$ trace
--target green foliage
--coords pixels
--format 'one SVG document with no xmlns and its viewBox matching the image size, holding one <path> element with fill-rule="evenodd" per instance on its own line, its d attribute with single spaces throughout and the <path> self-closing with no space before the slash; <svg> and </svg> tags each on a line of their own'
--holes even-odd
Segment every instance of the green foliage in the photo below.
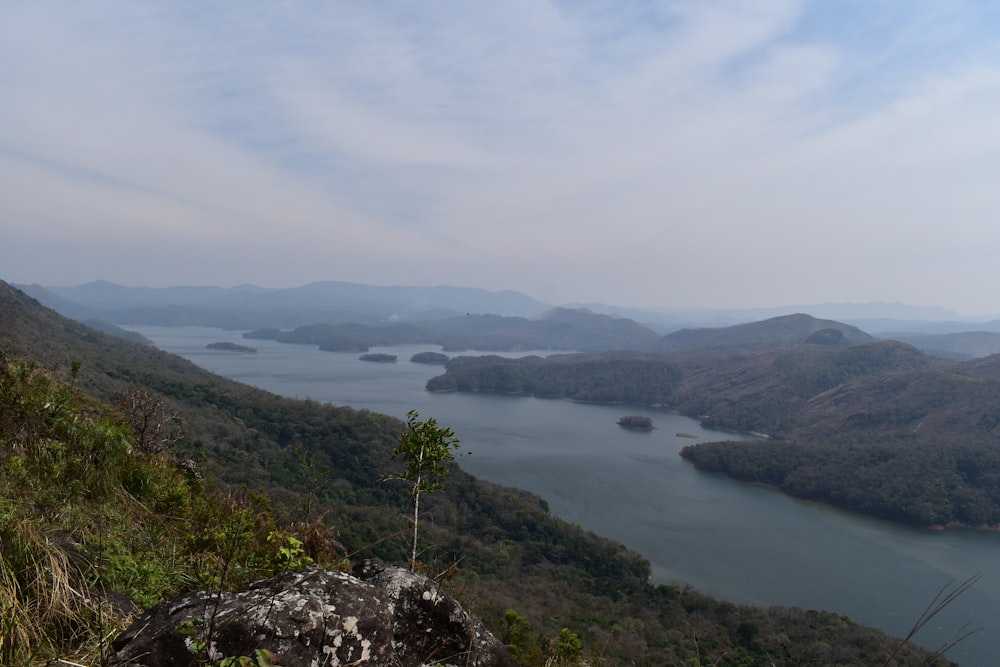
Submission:
<svg viewBox="0 0 1000 667">
<path fill-rule="evenodd" d="M 273 660 L 275 656 L 265 649 L 255 649 L 252 656 L 226 657 L 216 662 L 217 667 L 272 667 L 274 664 Z"/>
<path fill-rule="evenodd" d="M 680 454 L 702 470 L 726 474 L 736 479 L 772 485 L 794 496 L 815 500 L 892 520 L 923 526 L 968 525 L 1000 525 L 1000 451 L 995 446 L 977 442 L 957 442 L 854 445 L 774 441 L 744 442 L 703 443 L 685 447 Z"/>
<path fill-rule="evenodd" d="M 503 616 L 503 629 L 500 638 L 516 660 L 524 660 L 528 658 L 536 635 L 529 622 L 513 610 L 508 610 Z"/>
<path fill-rule="evenodd" d="M 199 632 L 206 622 L 202 619 L 183 621 L 175 628 L 174 632 L 179 635 L 189 637 L 186 643 L 190 649 L 196 656 L 197 664 L 207 667 L 274 667 L 275 654 L 265 649 L 255 649 L 252 655 L 215 657 L 210 654 L 212 643 L 212 636 L 198 637 Z"/>
<path fill-rule="evenodd" d="M 570 665 L 581 664 L 580 655 L 582 651 L 583 645 L 581 640 L 577 634 L 567 628 L 562 628 L 553 643 L 552 656 L 555 660 L 554 665 Z"/>
<path fill-rule="evenodd" d="M 400 434 L 399 444 L 393 453 L 393 459 L 402 458 L 406 464 L 406 468 L 403 472 L 389 474 L 386 479 L 400 479 L 412 483 L 411 492 L 415 497 L 421 493 L 442 489 L 450 470 L 446 463 L 454 459 L 453 451 L 460 445 L 452 429 L 438 426 L 435 418 L 420 420 L 418 411 L 412 410 L 407 413 L 407 430 Z"/>
<path fill-rule="evenodd" d="M 306 552 L 303 541 L 291 535 L 286 535 L 279 531 L 272 531 L 267 537 L 267 543 L 273 545 L 276 549 L 272 558 L 272 562 L 275 573 L 305 569 L 313 564 L 313 560 Z"/>
<path fill-rule="evenodd" d="M 407 430 L 401 433 L 398 445 L 393 453 L 393 459 L 402 458 L 407 467 L 402 471 L 386 475 L 384 479 L 398 479 L 409 482 L 413 507 L 410 567 L 415 570 L 418 556 L 418 531 L 421 495 L 443 489 L 445 480 L 451 471 L 447 463 L 454 460 L 453 450 L 459 447 L 459 441 L 451 428 L 438 426 L 434 418 L 420 420 L 418 411 L 412 410 L 407 413 Z"/>
<path fill-rule="evenodd" d="M 311 564 L 302 535 L 278 528 L 267 500 L 259 496 L 205 491 L 203 482 L 156 447 L 139 447 L 130 417 L 89 398 L 31 364 L 0 354 L 0 665 L 25 665 L 56 658 L 96 662 L 106 652 L 106 642 L 128 621 L 128 609 L 110 600 L 127 599 L 144 609 L 168 597 L 208 585 L 218 590 Z"/>
</svg>

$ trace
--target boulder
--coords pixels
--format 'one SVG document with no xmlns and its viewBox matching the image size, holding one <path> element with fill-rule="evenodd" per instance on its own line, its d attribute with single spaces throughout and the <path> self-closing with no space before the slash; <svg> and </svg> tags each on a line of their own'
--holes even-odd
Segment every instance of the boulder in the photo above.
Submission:
<svg viewBox="0 0 1000 667">
<path fill-rule="evenodd" d="M 317 569 L 283 574 L 252 585 L 244 590 L 219 594 L 198 592 L 159 604 L 141 616 L 111 643 L 115 654 L 109 664 L 154 667 L 199 664 L 244 656 L 252 659 L 260 648 L 269 652 L 275 665 L 288 667 L 358 665 L 405 667 L 424 665 L 485 667 L 516 665 L 498 639 L 487 631 L 480 620 L 472 618 L 451 596 L 441 591 L 434 581 L 401 568 L 380 566 L 367 562 L 358 566 L 353 574 Z"/>
</svg>

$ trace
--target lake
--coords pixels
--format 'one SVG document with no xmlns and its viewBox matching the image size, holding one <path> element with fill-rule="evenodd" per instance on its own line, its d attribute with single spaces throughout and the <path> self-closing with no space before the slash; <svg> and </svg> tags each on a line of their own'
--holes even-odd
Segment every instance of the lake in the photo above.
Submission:
<svg viewBox="0 0 1000 667">
<path fill-rule="evenodd" d="M 930 623 L 917 638 L 918 643 L 936 649 L 966 626 L 981 629 L 946 654 L 963 665 L 995 666 L 1000 654 L 1000 533 L 959 530 L 940 532 L 917 529 L 789 498 L 773 490 L 740 483 L 698 471 L 678 457 L 679 450 L 687 444 L 740 437 L 704 429 L 694 420 L 659 410 L 507 396 L 426 392 L 424 382 L 444 369 L 408 361 L 415 352 L 440 350 L 427 345 L 372 349 L 397 355 L 398 363 L 361 362 L 356 353 L 325 353 L 314 347 L 244 339 L 239 332 L 193 327 L 129 327 L 153 340 L 162 349 L 184 357 L 213 372 L 278 394 L 373 410 L 403 419 L 411 408 L 452 428 L 461 441 L 461 466 L 484 479 L 533 491 L 546 499 L 555 515 L 628 546 L 649 558 L 657 583 L 681 582 L 736 603 L 795 606 L 833 611 L 902 637 L 943 586 L 982 573 L 982 579 Z M 648 415 L 657 427 L 648 433 L 618 428 L 617 419 L 626 414 Z M 257 354 L 207 350 L 207 343 L 230 342 L 257 347 Z"/>
</svg>

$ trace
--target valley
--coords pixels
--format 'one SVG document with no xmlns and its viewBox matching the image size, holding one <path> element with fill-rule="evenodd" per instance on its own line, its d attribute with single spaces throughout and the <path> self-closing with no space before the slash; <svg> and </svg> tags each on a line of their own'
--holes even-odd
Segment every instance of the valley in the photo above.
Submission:
<svg viewBox="0 0 1000 667">
<path fill-rule="evenodd" d="M 621 407 L 484 393 L 438 394 L 422 390 L 427 380 L 441 369 L 402 361 L 428 348 L 418 345 L 387 347 L 402 360 L 390 369 L 371 368 L 349 353 L 326 353 L 313 346 L 260 342 L 260 353 L 252 360 L 209 353 L 201 342 L 224 334 L 216 329 L 141 327 L 137 330 L 163 347 L 212 371 L 284 395 L 357 407 L 401 417 L 412 407 L 453 426 L 463 442 L 459 464 L 480 478 L 537 492 L 559 517 L 625 544 L 650 560 L 654 582 L 680 582 L 734 602 L 765 606 L 785 605 L 832 610 L 899 635 L 911 621 L 905 610 L 925 606 L 941 585 L 982 572 L 987 575 L 951 607 L 920 641 L 935 646 L 967 622 L 984 629 L 948 653 L 961 664 L 983 664 L 998 649 L 990 638 L 1000 635 L 993 610 L 1000 608 L 1000 583 L 991 574 L 1000 560 L 1000 542 L 995 534 L 961 530 L 934 532 L 791 499 L 763 486 L 746 485 L 698 471 L 678 455 L 690 442 L 707 442 L 735 435 L 704 428 L 692 419 L 650 407 L 641 411 L 659 426 L 652 433 L 623 433 L 616 423 Z M 519 358 L 529 358 L 539 351 L 522 351 Z M 240 340 L 240 332 L 228 332 L 232 341 Z"/>
<path fill-rule="evenodd" d="M 191 334 L 191 349 L 176 351 L 221 375 L 212 375 L 146 345 L 120 341 L 66 320 L 4 288 L 5 349 L 39 360 L 100 398 L 134 384 L 168 399 L 192 433 L 186 447 L 229 487 L 260 487 L 286 512 L 313 493 L 336 518 L 345 545 L 366 544 L 375 557 L 399 560 L 399 545 L 381 540 L 402 518 L 384 509 L 398 493 L 371 482 L 388 453 L 387 439 L 404 413 L 414 408 L 455 428 L 467 448 L 460 466 L 479 477 L 528 491 L 505 490 L 464 476 L 427 510 L 448 519 L 427 527 L 440 559 L 462 557 L 486 621 L 500 623 L 506 606 L 521 604 L 537 629 L 537 648 L 569 621 L 587 643 L 614 638 L 615 650 L 657 665 L 660 657 L 701 651 L 691 634 L 719 636 L 716 651 L 760 652 L 764 645 L 745 636 L 748 622 L 718 626 L 730 608 L 779 643 L 775 622 L 796 633 L 819 629 L 798 606 L 825 608 L 902 635 L 936 591 L 924 591 L 930 581 L 946 587 L 989 569 L 996 560 L 992 533 L 964 531 L 930 532 L 797 501 L 761 486 L 748 486 L 698 471 L 678 455 L 687 444 L 700 448 L 727 438 L 735 448 L 762 436 L 743 437 L 711 428 L 769 423 L 772 437 L 809 425 L 795 419 L 802 401 L 887 372 L 953 373 L 954 366 L 899 343 L 858 339 L 847 326 L 796 315 L 711 333 L 709 349 L 696 343 L 689 354 L 633 351 L 549 354 L 548 350 L 520 349 L 487 356 L 448 356 L 443 378 L 458 370 L 467 375 L 449 392 L 427 391 L 442 368 L 408 359 L 443 361 L 441 345 L 368 346 L 371 354 L 397 356 L 397 364 L 367 364 L 357 354 L 325 350 L 326 333 L 291 344 L 280 335 L 251 335 L 256 354 L 234 354 L 231 349 L 246 340 L 240 330 L 140 326 L 112 333 L 147 343 Z M 951 605 L 956 624 L 939 622 L 917 641 L 931 646 L 948 642 L 998 606 L 992 584 L 981 581 Z M 699 422 L 664 409 L 682 395 L 695 406 L 700 392 L 717 400 L 710 416 L 685 408 Z M 953 649 L 964 664 L 979 664 L 995 647 L 967 640 Z M 618 427 L 622 406 L 657 423 L 655 431 L 629 432 Z M 867 630 L 827 611 L 821 613 L 826 632 L 866 634 Z M 992 382 L 989 358 L 966 365 L 964 376 Z M 794 640 L 786 649 L 796 665 L 820 647 Z M 598 619 L 642 615 L 643 624 L 621 627 Z M 329 484 L 300 472 L 303 466 L 322 466 Z M 941 548 L 970 536 L 986 547 Z M 572 318 L 571 329 L 605 321 L 585 315 Z M 792 337 L 768 348 L 768 328 Z M 665 336 L 692 345 L 690 332 Z M 846 651 L 848 643 L 823 644 L 828 651 Z M 647 611 L 656 608 L 664 615 L 652 623 Z M 654 642 L 636 654 L 635 641 Z M 836 558 L 825 564 L 812 549 Z M 743 332 L 763 337 L 748 345 Z M 784 399 L 759 403 L 769 393 Z"/>
</svg>

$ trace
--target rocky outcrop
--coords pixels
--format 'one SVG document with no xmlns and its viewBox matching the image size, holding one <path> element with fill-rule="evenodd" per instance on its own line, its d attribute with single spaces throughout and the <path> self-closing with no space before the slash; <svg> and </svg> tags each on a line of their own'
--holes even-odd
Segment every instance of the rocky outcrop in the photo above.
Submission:
<svg viewBox="0 0 1000 667">
<path fill-rule="evenodd" d="M 198 592 L 153 607 L 112 642 L 115 653 L 110 665 L 177 666 L 242 656 L 253 657 L 259 648 L 271 652 L 275 665 L 416 667 L 422 665 L 486 667 L 515 665 L 501 643 L 476 619 L 471 618 L 452 597 L 440 591 L 434 581 L 403 569 L 363 563 L 352 574 L 316 569 L 280 575 L 257 583 L 242 591 L 218 594 Z"/>
</svg>

